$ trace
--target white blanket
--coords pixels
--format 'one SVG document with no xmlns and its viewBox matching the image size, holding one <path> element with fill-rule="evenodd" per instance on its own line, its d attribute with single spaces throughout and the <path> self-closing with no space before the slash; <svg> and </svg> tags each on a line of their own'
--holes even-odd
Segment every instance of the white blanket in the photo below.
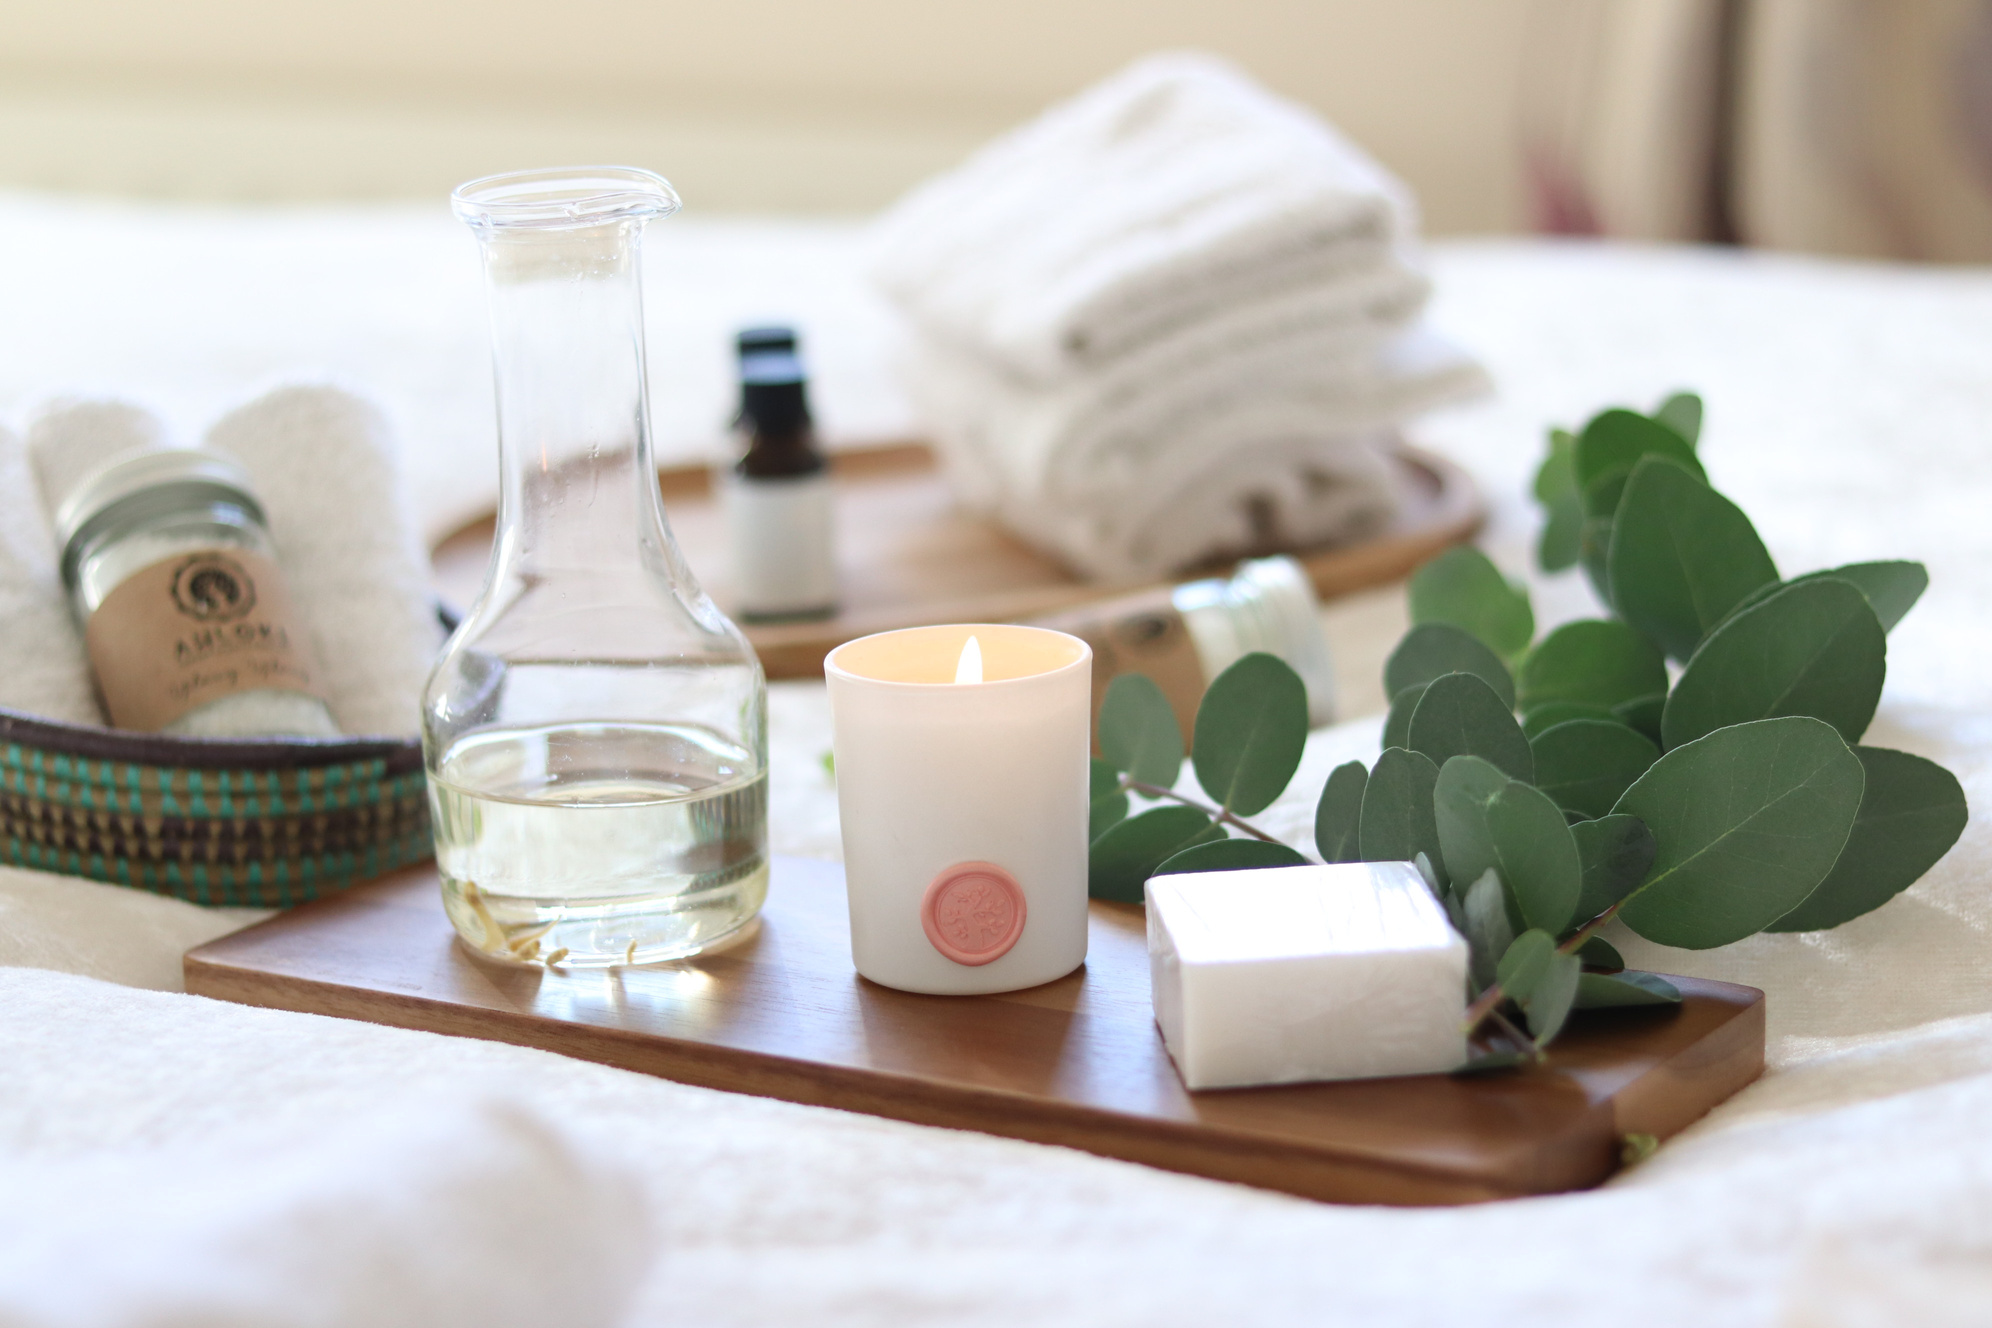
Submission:
<svg viewBox="0 0 1992 1328">
<path fill-rule="evenodd" d="M 1662 967 L 1753 982 L 1770 992 L 1773 1073 L 1603 1192 L 1451 1211 L 1399 1212 L 1317 1205 L 1045 1148 L 686 1088 L 515 1049 L 129 990 L 112 982 L 165 982 L 180 948 L 234 920 L 107 887 L 0 872 L 0 961 L 93 972 L 105 982 L 22 968 L 0 973 L 0 1158 L 76 1158 L 135 1139 L 228 1140 L 254 1116 L 297 1139 L 393 1086 L 470 1091 L 544 1113 L 636 1176 L 658 1218 L 654 1260 L 631 1323 L 1185 1325 L 1693 1323 L 1703 1328 L 1982 1323 L 1992 1319 L 1992 1148 L 1992 824 L 1980 819 L 1931 878 L 1877 914 L 1822 937 L 1767 937 L 1703 955 L 1642 956 Z M 1706 458 L 1715 480 L 1755 516 L 1781 566 L 1793 572 L 1861 557 L 1920 556 L 1932 565 L 1933 589 L 1891 638 L 1889 695 L 1875 737 L 1935 756 L 1957 771 L 1981 819 L 1992 800 L 1992 522 L 1992 455 L 1982 444 L 1992 404 L 1992 274 L 1965 270 L 1914 271 L 1701 253 L 1512 243 L 1440 248 L 1436 323 L 1488 361 L 1503 396 L 1433 421 L 1423 435 L 1473 467 L 1496 502 L 1490 545 L 1512 571 L 1534 527 L 1522 495 L 1549 420 L 1576 421 L 1605 401 L 1648 403 L 1681 384 L 1709 394 Z M 774 689 L 771 818 L 778 850 L 835 854 L 834 795 L 816 758 L 828 747 L 820 688 L 792 683 Z M 1382 654 L 1402 625 L 1398 591 L 1332 609 L 1333 643 L 1345 662 Z M 1271 819 L 1297 836 L 1326 769 L 1376 743 L 1374 720 L 1315 735 L 1296 792 Z M 1588 610 L 1580 578 L 1535 582 L 1545 622 Z"/>
</svg>

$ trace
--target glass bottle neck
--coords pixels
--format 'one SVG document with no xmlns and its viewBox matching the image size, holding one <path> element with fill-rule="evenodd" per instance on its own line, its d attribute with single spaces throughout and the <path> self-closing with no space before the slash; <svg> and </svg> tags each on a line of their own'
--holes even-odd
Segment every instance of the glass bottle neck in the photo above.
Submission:
<svg viewBox="0 0 1992 1328">
<path fill-rule="evenodd" d="M 508 574 L 535 580 L 567 574 L 605 575 L 657 559 L 675 563 L 654 478 L 644 377 L 644 336 L 638 258 L 642 218 L 623 218 L 602 225 L 568 230 L 498 229 L 481 234 L 492 314 L 501 475 L 498 558 Z"/>
</svg>

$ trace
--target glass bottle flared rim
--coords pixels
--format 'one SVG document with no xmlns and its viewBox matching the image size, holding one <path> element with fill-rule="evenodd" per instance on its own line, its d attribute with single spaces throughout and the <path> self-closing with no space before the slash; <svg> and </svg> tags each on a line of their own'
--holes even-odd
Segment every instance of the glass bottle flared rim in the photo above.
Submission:
<svg viewBox="0 0 1992 1328">
<path fill-rule="evenodd" d="M 451 193 L 452 210 L 460 220 L 480 229 L 570 230 L 598 226 L 622 220 L 659 218 L 675 212 L 682 206 L 677 193 L 663 176 L 642 168 L 604 165 L 521 170 L 480 177 L 457 186 Z"/>
</svg>

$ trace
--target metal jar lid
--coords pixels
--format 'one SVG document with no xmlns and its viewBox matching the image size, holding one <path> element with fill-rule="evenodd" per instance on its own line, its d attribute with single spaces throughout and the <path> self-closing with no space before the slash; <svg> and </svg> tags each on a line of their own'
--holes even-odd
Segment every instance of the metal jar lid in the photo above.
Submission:
<svg viewBox="0 0 1992 1328">
<path fill-rule="evenodd" d="M 168 514 L 191 504 L 219 501 L 240 505 L 258 524 L 266 521 L 263 510 L 253 493 L 249 475 L 240 464 L 216 452 L 197 449 L 148 449 L 120 454 L 85 476 L 58 506 L 54 522 L 66 581 L 72 579 L 80 550 L 109 525 Z"/>
</svg>

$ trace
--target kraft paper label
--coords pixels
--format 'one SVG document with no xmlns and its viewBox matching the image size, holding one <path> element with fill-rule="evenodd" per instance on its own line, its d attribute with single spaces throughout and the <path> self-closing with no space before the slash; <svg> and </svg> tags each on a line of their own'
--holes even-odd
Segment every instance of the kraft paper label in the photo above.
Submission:
<svg viewBox="0 0 1992 1328">
<path fill-rule="evenodd" d="M 86 625 L 86 643 L 96 681 L 114 727 L 155 733 L 189 711 L 235 693 L 261 689 L 284 689 L 324 698 L 280 570 L 268 557 L 241 548 L 186 552 L 148 566 L 124 580 L 103 601 Z"/>
<path fill-rule="evenodd" d="M 1093 652 L 1092 702 L 1095 733 L 1098 713 L 1108 683 L 1118 674 L 1137 671 L 1154 679 L 1170 703 L 1186 736 L 1193 731 L 1196 711 L 1208 681 L 1183 618 L 1172 602 L 1170 588 L 1160 588 L 1052 616 L 1033 618 L 1030 624 L 1064 631 L 1085 640 Z"/>
</svg>

